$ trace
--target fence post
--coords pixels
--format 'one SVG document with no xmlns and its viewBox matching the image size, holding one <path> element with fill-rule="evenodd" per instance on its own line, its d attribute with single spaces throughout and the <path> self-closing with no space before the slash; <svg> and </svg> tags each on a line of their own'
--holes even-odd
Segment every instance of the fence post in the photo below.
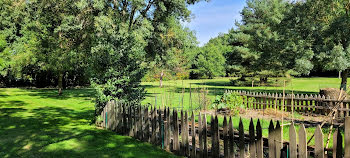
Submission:
<svg viewBox="0 0 350 158">
<path fill-rule="evenodd" d="M 350 116 L 346 117 L 345 122 L 345 131 L 344 135 L 345 139 L 345 153 L 344 157 L 347 158 L 349 158 L 350 156 L 350 117 L 348 117 Z"/>
<path fill-rule="evenodd" d="M 195 123 L 195 119 L 193 111 L 192 110 L 191 123 L 191 127 L 192 143 L 192 149 L 191 156 L 192 158 L 196 158 L 196 136 Z"/>
<path fill-rule="evenodd" d="M 174 149 L 176 153 L 179 153 L 179 129 L 178 118 L 178 114 L 176 109 L 173 110 L 173 115 L 174 131 L 173 133 L 174 137 Z"/>
<path fill-rule="evenodd" d="M 268 149 L 269 153 L 269 158 L 276 158 L 275 144 L 274 139 L 276 138 L 274 138 L 275 136 L 274 135 L 275 131 L 273 122 L 271 119 L 269 126 L 268 144 L 269 148 L 268 146 L 269 151 Z"/>
<path fill-rule="evenodd" d="M 184 130 L 185 134 L 184 132 L 185 140 L 185 155 L 188 156 L 190 155 L 189 142 L 189 130 L 188 117 L 188 113 L 189 112 L 185 111 L 185 124 L 184 122 L 185 126 Z"/>
<path fill-rule="evenodd" d="M 211 150 L 212 157 L 216 156 L 215 155 L 215 148 L 216 150 L 215 143 L 215 137 L 216 139 L 215 134 L 215 124 L 214 122 L 215 120 L 213 115 L 211 115 L 211 122 L 210 127 L 211 133 L 210 133 L 212 141 L 210 142 L 212 143 Z"/>
<path fill-rule="evenodd" d="M 256 128 L 257 140 L 256 144 L 257 152 L 257 158 L 263 158 L 263 142 L 262 133 L 262 129 L 261 124 L 259 119 L 258 119 Z"/>
<path fill-rule="evenodd" d="M 215 146 L 216 148 L 215 147 L 216 154 L 215 152 L 215 157 L 220 157 L 220 143 L 219 145 L 220 140 L 219 127 L 218 118 L 216 114 L 215 117 L 215 125 L 214 123 L 215 127 Z"/>
<path fill-rule="evenodd" d="M 202 157 L 203 157 L 203 148 L 204 150 L 203 141 L 203 124 L 202 120 L 201 116 L 202 117 L 200 112 L 199 111 L 198 122 L 198 126 L 199 142 L 199 156 Z"/>
<path fill-rule="evenodd" d="M 204 114 L 203 123 L 203 127 L 202 125 L 203 129 L 202 128 L 203 132 L 203 136 L 202 134 L 203 138 L 203 142 L 204 148 L 203 153 L 203 157 L 206 158 L 208 157 L 208 153 L 207 142 L 207 121 L 206 114 Z"/>
<path fill-rule="evenodd" d="M 234 136 L 233 125 L 232 118 L 230 115 L 229 124 L 229 157 L 235 157 L 234 146 Z"/>
<path fill-rule="evenodd" d="M 181 115 L 180 120 L 181 118 L 180 122 L 181 126 L 180 125 L 181 136 L 180 147 L 181 155 L 185 155 L 184 144 L 185 144 L 184 141 L 184 129 L 185 131 L 184 126 L 184 117 L 183 108 L 181 111 Z"/>
<path fill-rule="evenodd" d="M 167 137 L 166 135 L 167 145 L 167 150 L 171 151 L 170 150 L 170 146 L 171 136 L 171 126 L 170 113 L 170 109 L 168 106 L 167 111 L 167 116 L 166 121 L 167 121 L 166 125 Z"/>
<path fill-rule="evenodd" d="M 156 114 L 158 114 L 158 124 L 159 122 L 158 128 L 157 128 L 159 132 L 158 131 L 159 135 L 158 133 L 159 139 L 158 144 L 161 145 L 163 144 L 163 137 L 162 137 L 164 133 L 164 126 L 162 130 L 162 127 L 163 122 L 162 117 L 162 110 L 160 106 L 158 111 L 160 111 Z"/>
<path fill-rule="evenodd" d="M 245 149 L 244 134 L 244 129 L 241 117 L 240 119 L 239 126 L 239 143 L 240 157 L 245 157 Z"/>
<path fill-rule="evenodd" d="M 275 130 L 274 135 L 275 133 L 275 144 L 276 150 L 275 148 L 276 154 L 276 158 L 277 158 L 281 157 L 281 153 L 282 145 L 283 141 L 282 143 L 282 132 L 281 127 L 279 121 L 277 121 Z"/>
<path fill-rule="evenodd" d="M 340 132 L 340 129 L 339 128 L 334 132 L 333 137 L 333 158 L 342 158 L 342 136 Z"/>
<path fill-rule="evenodd" d="M 145 111 L 144 115 L 145 119 L 144 117 L 145 124 L 144 122 L 145 126 L 145 130 L 144 128 L 145 131 L 145 133 L 144 140 L 147 142 L 149 142 L 149 135 L 150 131 L 149 120 L 149 111 L 148 107 L 145 107 Z"/>
<path fill-rule="evenodd" d="M 255 158 L 256 156 L 255 138 L 255 133 L 253 119 L 251 118 L 249 126 L 249 147 L 250 157 L 251 157 Z"/>
<path fill-rule="evenodd" d="M 289 131 L 289 148 L 290 158 L 297 158 L 297 142 L 296 131 L 294 125 L 294 124 L 293 122 L 290 126 Z"/>
<path fill-rule="evenodd" d="M 227 123 L 227 119 L 225 114 L 223 124 L 223 131 L 224 147 L 224 158 L 228 158 L 229 157 L 228 154 L 228 140 L 227 133 L 228 135 Z"/>
<path fill-rule="evenodd" d="M 315 133 L 315 158 L 324 158 L 324 143 L 322 130 L 320 126 L 321 125 L 317 125 Z"/>
<path fill-rule="evenodd" d="M 301 124 L 298 134 L 299 134 L 299 158 L 307 158 L 307 137 L 305 128 L 304 124 Z"/>
</svg>

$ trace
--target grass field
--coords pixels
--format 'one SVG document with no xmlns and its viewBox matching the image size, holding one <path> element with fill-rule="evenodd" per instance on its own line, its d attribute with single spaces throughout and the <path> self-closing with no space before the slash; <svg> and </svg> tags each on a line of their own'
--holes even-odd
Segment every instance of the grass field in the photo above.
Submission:
<svg viewBox="0 0 350 158">
<path fill-rule="evenodd" d="M 0 157 L 62 157 L 63 154 L 69 157 L 174 157 L 173 155 L 147 143 L 143 143 L 129 137 L 121 136 L 105 130 L 97 129 L 90 121 L 93 116 L 94 103 L 92 101 L 94 93 L 92 89 L 69 90 L 65 90 L 63 96 L 57 96 L 57 91 L 48 89 L 36 89 L 0 88 Z M 193 109 L 199 107 L 199 99 L 198 94 L 194 88 L 207 88 L 209 92 L 206 97 L 210 100 L 214 99 L 216 95 L 221 95 L 225 89 L 233 89 L 257 91 L 281 92 L 284 87 L 237 87 L 227 86 L 229 83 L 229 78 L 220 78 L 211 80 L 164 81 L 165 88 L 159 88 L 159 82 L 146 82 L 142 84 L 147 91 L 147 96 L 143 103 L 149 103 L 154 104 L 157 99 L 157 105 L 167 105 L 173 107 L 182 107 L 186 110 L 191 109 L 190 98 L 190 86 L 192 94 L 192 103 Z M 292 90 L 296 93 L 317 93 L 319 88 L 334 87 L 338 87 L 341 81 L 336 78 L 294 78 L 286 87 L 287 93 Z M 267 129 L 269 120 L 262 120 L 262 125 L 264 129 L 263 135 L 267 136 Z M 284 128 L 283 137 L 288 140 L 288 127 Z M 234 117 L 234 128 L 238 128 L 239 117 Z M 243 119 L 245 129 L 248 130 L 249 124 L 249 119 Z M 310 138 L 315 128 L 308 128 L 308 135 Z M 218 119 L 222 124 L 222 117 Z M 325 136 L 328 129 L 324 129 Z"/>
<path fill-rule="evenodd" d="M 230 78 L 217 78 L 215 79 L 199 80 L 167 81 L 163 81 L 163 87 L 159 88 L 159 82 L 143 82 L 142 84 L 147 91 L 146 99 L 142 102 L 145 104 L 149 103 L 150 104 L 160 106 L 166 105 L 175 108 L 187 110 L 191 110 L 192 109 L 197 110 L 201 108 L 203 109 L 202 104 L 199 100 L 203 99 L 203 96 L 199 89 L 205 88 L 209 91 L 205 97 L 212 101 L 214 100 L 217 95 L 222 95 L 227 90 L 240 90 L 258 92 L 283 93 L 283 87 L 263 86 L 265 87 L 240 87 L 230 86 Z M 285 92 L 288 93 L 303 94 L 318 94 L 320 88 L 339 88 L 341 79 L 336 78 L 316 77 L 314 78 L 292 78 L 290 82 L 288 82 L 285 88 Z M 263 136 L 267 138 L 268 132 L 269 120 L 261 120 L 263 131 Z M 285 126 L 283 129 L 283 140 L 289 140 L 289 126 Z M 245 131 L 248 131 L 250 119 L 246 118 L 241 118 L 244 125 Z M 233 124 L 235 129 L 238 129 L 239 121 L 239 116 L 233 117 Z M 309 139 L 315 131 L 315 127 L 310 127 L 306 129 Z M 326 128 L 322 128 L 324 133 L 326 136 L 330 130 Z M 219 122 L 223 123 L 223 117 L 219 117 Z M 310 145 L 314 145 L 314 138 L 310 143 Z M 329 148 L 332 146 L 332 140 L 330 140 Z M 296 130 L 299 131 L 299 126 L 296 124 Z M 255 126 L 257 121 L 257 117 L 254 120 Z M 208 123 L 210 123 L 210 117 L 208 117 Z M 191 89 L 191 98 L 190 96 L 190 88 Z M 191 105 L 191 99 L 192 97 L 192 108 Z M 325 145 L 326 143 L 326 137 L 325 139 Z"/>
<path fill-rule="evenodd" d="M 166 105 L 174 107 L 182 107 L 183 104 L 184 109 L 191 109 L 190 105 L 191 105 L 190 101 L 192 97 L 192 109 L 198 108 L 199 104 L 199 99 L 203 98 L 200 93 L 200 89 L 205 88 L 209 91 L 207 96 L 210 100 L 214 99 L 216 95 L 222 95 L 225 90 L 240 90 L 258 92 L 282 93 L 284 87 L 263 86 L 265 87 L 240 87 L 230 86 L 230 78 L 218 78 L 216 79 L 192 80 L 187 80 L 167 81 L 163 81 L 163 86 L 161 89 L 159 86 L 159 82 L 143 82 L 142 84 L 147 91 L 147 95 L 143 103 L 157 104 L 157 106 L 162 105 Z M 342 79 L 334 78 L 314 77 L 316 78 L 292 78 L 290 82 L 288 82 L 285 88 L 287 94 L 292 92 L 296 94 L 317 94 L 320 88 L 339 88 L 341 80 Z M 191 91 L 191 97 L 190 96 L 190 89 Z"/>
<path fill-rule="evenodd" d="M 91 89 L 73 90 L 65 90 L 63 96 L 57 97 L 57 90 L 40 89 L 42 90 L 32 90 L 13 88 L 2 88 L 0 91 L 0 157 L 31 157 L 35 158 L 42 157 L 175 157 L 175 156 L 147 143 L 140 142 L 130 137 L 121 136 L 109 131 L 96 128 L 90 121 L 94 113 L 94 108 L 92 100 L 93 91 Z"/>
</svg>

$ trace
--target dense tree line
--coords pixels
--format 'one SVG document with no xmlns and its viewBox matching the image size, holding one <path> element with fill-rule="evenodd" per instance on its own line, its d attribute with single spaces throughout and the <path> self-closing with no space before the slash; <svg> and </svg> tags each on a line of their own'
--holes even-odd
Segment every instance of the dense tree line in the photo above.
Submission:
<svg viewBox="0 0 350 158">
<path fill-rule="evenodd" d="M 260 78 L 260 82 L 266 82 L 268 77 L 283 76 L 291 75 L 294 76 L 306 76 L 315 71 L 341 71 L 342 76 L 341 88 L 346 89 L 346 82 L 349 72 L 350 54 L 350 35 L 350 2 L 343 0 L 334 1 L 330 0 L 321 1 L 317 0 L 294 1 L 278 0 L 247 0 L 246 5 L 241 12 L 242 21 L 236 22 L 236 26 L 227 33 L 219 36 L 211 40 L 201 49 L 200 54 L 205 54 L 208 61 L 213 60 L 217 61 L 217 69 L 210 69 L 211 64 L 203 64 L 207 66 L 206 71 L 200 71 L 204 67 L 201 62 L 194 63 L 196 69 L 192 72 L 201 72 L 199 76 L 213 77 L 218 76 L 239 76 L 242 81 L 247 77 L 252 76 Z M 209 47 L 215 47 L 209 49 L 215 52 L 216 56 L 212 56 L 205 50 Z M 218 56 L 225 56 L 224 60 L 220 60 Z M 202 58 L 198 56 L 198 61 Z M 220 67 L 225 66 L 224 70 Z"/>
<path fill-rule="evenodd" d="M 197 44 L 191 31 L 181 26 L 180 21 L 189 20 L 190 12 L 187 7 L 201 0 L 181 0 L 177 1 L 169 0 L 73 0 L 0 0 L 0 84 L 7 86 L 34 86 L 38 87 L 49 86 L 58 86 L 58 93 L 62 95 L 62 87 L 91 84 L 97 90 L 96 105 L 96 113 L 98 113 L 108 100 L 114 99 L 138 102 L 144 97 L 144 89 L 139 85 L 146 72 L 156 65 L 160 68 L 175 69 L 187 63 L 183 54 L 186 48 L 191 49 Z"/>
<path fill-rule="evenodd" d="M 182 25 L 181 21 L 189 20 L 190 12 L 187 7 L 201 0 L 57 0 L 0 0 L 0 86 L 13 86 L 58 87 L 60 95 L 64 86 L 91 85 L 97 90 L 96 109 L 97 113 L 102 108 L 107 100 L 115 99 L 138 102 L 144 98 L 144 91 L 140 85 L 141 81 L 159 80 L 162 87 L 162 80 L 171 79 L 202 78 L 213 78 L 219 76 L 238 76 L 240 80 L 244 80 L 248 77 L 257 77 L 262 82 L 266 82 L 269 77 L 294 75 L 293 76 L 308 75 L 312 72 L 322 70 L 342 71 L 342 80 L 341 87 L 346 89 L 346 81 L 350 68 L 350 12 L 350 2 L 343 0 L 334 1 L 330 0 L 321 1 L 315 0 L 296 1 L 276 0 L 248 0 L 246 5 L 241 12 L 242 19 L 227 33 L 212 39 L 202 47 L 197 47 L 198 43 L 193 32 Z"/>
</svg>

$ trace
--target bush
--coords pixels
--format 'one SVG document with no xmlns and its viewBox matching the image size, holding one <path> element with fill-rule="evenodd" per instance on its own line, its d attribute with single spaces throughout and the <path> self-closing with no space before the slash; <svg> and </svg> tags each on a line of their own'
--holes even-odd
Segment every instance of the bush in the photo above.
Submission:
<svg viewBox="0 0 350 158">
<path fill-rule="evenodd" d="M 246 107 L 244 103 L 244 100 L 248 100 L 246 96 L 240 96 L 239 93 L 231 92 L 233 93 L 224 93 L 224 95 L 222 96 L 216 96 L 216 98 L 212 105 L 213 110 L 214 109 L 218 109 L 227 108 L 230 110 L 230 114 L 237 115 L 239 114 L 242 109 L 246 109 Z M 249 98 L 248 101 L 251 102 L 253 101 L 253 98 Z"/>
</svg>

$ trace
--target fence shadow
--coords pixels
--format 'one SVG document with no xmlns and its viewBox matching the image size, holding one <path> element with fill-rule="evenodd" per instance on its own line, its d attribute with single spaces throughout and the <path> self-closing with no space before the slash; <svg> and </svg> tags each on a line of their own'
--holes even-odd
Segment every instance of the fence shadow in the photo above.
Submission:
<svg viewBox="0 0 350 158">
<path fill-rule="evenodd" d="M 26 103 L 20 103 L 24 106 L 12 108 L 4 108 L 0 107 L 0 157 L 141 157 L 145 155 L 152 157 L 167 157 L 167 153 L 159 154 L 151 145 L 143 143 L 129 137 L 117 136 L 114 132 L 97 129 L 89 121 L 93 116 L 94 110 L 73 110 L 68 108 L 54 107 L 40 107 L 32 109 L 25 109 Z M 11 103 L 2 102 L 2 103 L 11 104 Z"/>
</svg>

